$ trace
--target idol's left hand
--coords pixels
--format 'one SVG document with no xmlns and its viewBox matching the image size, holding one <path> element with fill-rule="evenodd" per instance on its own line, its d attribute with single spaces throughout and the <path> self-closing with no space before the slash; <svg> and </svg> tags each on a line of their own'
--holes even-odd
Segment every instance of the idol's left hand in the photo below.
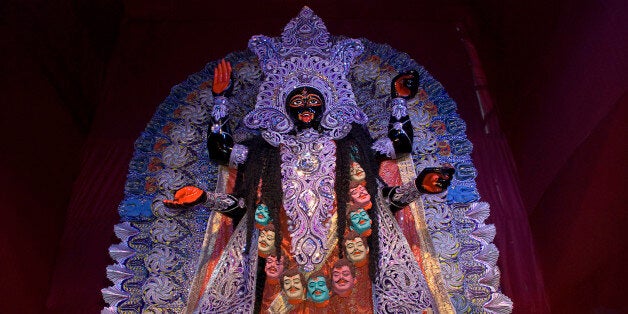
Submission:
<svg viewBox="0 0 628 314">
<path fill-rule="evenodd" d="M 411 99 L 417 94 L 419 82 L 419 76 L 418 72 L 414 70 L 410 70 L 402 73 L 393 78 L 391 85 L 391 98 L 398 98 Z"/>
<path fill-rule="evenodd" d="M 440 193 L 447 189 L 450 184 L 452 179 L 455 172 L 454 168 L 446 167 L 430 167 L 423 170 L 416 179 L 415 182 L 418 190 L 424 193 L 431 194 L 435 194 Z"/>
<path fill-rule="evenodd" d="M 213 81 L 212 90 L 213 94 L 216 95 L 221 96 L 229 93 L 231 88 L 231 77 L 232 69 L 230 63 L 223 58 L 219 63 L 214 70 L 214 77 Z"/>
</svg>

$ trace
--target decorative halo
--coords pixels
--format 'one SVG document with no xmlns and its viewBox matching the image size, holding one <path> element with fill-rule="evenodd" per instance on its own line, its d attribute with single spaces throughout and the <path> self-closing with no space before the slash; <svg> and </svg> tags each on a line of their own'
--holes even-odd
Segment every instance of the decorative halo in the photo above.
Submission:
<svg viewBox="0 0 628 314">
<path fill-rule="evenodd" d="M 260 87 L 255 108 L 244 119 L 246 126 L 253 129 L 261 129 L 263 137 L 271 144 L 276 146 L 282 142 L 283 135 L 293 130 L 295 126 L 285 110 L 285 101 L 288 94 L 296 88 L 305 86 L 314 88 L 320 91 L 325 99 L 325 110 L 321 123 L 325 133 L 336 139 L 346 136 L 350 130 L 352 123 L 365 124 L 369 119 L 357 105 L 351 85 L 346 77 L 355 58 L 363 52 L 364 48 L 361 42 L 355 39 L 341 40 L 332 46 L 329 34 L 322 20 L 308 7 L 304 7 L 298 16 L 287 24 L 282 34 L 281 41 L 261 35 L 252 37 L 248 46 L 258 57 L 262 70 L 266 77 Z"/>
</svg>

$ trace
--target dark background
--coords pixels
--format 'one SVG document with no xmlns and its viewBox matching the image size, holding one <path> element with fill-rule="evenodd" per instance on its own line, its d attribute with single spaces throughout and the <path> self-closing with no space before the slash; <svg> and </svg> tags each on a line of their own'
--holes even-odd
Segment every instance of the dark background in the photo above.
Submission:
<svg viewBox="0 0 628 314">
<path fill-rule="evenodd" d="M 172 86 L 201 69 L 208 62 L 245 47 L 252 34 L 279 35 L 284 26 L 306 3 L 323 19 L 332 34 L 367 38 L 407 52 L 439 80 L 458 104 L 475 147 L 473 156 L 480 173 L 478 184 L 484 199 L 492 203 L 491 223 L 496 223 L 503 291 L 515 301 L 515 313 L 625 313 L 626 256 L 626 177 L 628 97 L 628 5 L 624 0 L 593 1 L 548 0 L 544 1 L 489 0 L 481 1 L 332 2 L 328 1 L 228 1 L 214 5 L 208 1 L 140 0 L 109 0 L 23 1 L 11 0 L 0 3 L 0 124 L 3 137 L 0 159 L 0 201 L 2 224 L 0 243 L 0 308 L 2 313 L 97 313 L 104 305 L 99 290 L 111 284 L 105 277 L 105 266 L 112 263 L 106 249 L 114 242 L 113 225 L 118 222 L 117 207 L 123 196 L 124 181 L 134 142 Z M 477 49 L 489 85 L 474 84 L 470 56 L 456 27 L 463 29 Z M 489 91 L 495 105 L 482 120 L 475 90 Z M 490 124 L 490 134 L 483 131 Z"/>
</svg>

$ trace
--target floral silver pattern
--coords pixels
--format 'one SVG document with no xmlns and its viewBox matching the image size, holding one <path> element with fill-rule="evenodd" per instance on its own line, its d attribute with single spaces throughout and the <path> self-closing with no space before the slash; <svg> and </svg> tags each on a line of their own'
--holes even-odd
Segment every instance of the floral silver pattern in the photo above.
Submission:
<svg viewBox="0 0 628 314">
<path fill-rule="evenodd" d="M 178 126 L 176 126 L 172 129 L 171 134 L 173 140 L 181 144 L 189 144 L 199 139 L 200 139 L 201 133 L 195 127 L 188 123 Z"/>
<path fill-rule="evenodd" d="M 182 187 L 186 185 L 189 180 L 188 176 L 182 171 L 175 169 L 168 168 L 163 170 L 158 174 L 157 179 L 159 186 L 165 190 L 171 190 L 169 191 L 177 190 Z"/>
<path fill-rule="evenodd" d="M 145 259 L 145 264 L 148 269 L 152 272 L 157 273 L 168 273 L 174 271 L 176 267 L 180 264 L 179 258 L 173 249 L 163 245 L 158 245 L 153 248 L 149 254 Z"/>
<path fill-rule="evenodd" d="M 320 135 L 310 129 L 295 137 L 287 135 L 285 143 L 280 150 L 282 163 L 281 167 L 282 185 L 284 192 L 284 209 L 288 218 L 288 229 L 290 233 L 292 254 L 296 262 L 304 271 L 309 272 L 324 261 L 328 251 L 327 242 L 327 237 L 330 227 L 331 212 L 334 206 L 335 160 L 336 144 L 328 136 Z"/>
<path fill-rule="evenodd" d="M 155 275 L 148 278 L 148 279 L 144 284 L 142 288 L 145 302 L 152 304 L 161 305 L 165 305 L 170 303 L 180 298 L 180 295 L 177 290 L 173 281 L 170 277 L 163 275 Z"/>
<path fill-rule="evenodd" d="M 399 120 L 403 117 L 408 115 L 407 110 L 406 102 L 404 98 L 397 97 L 392 100 L 392 116 Z"/>
<path fill-rule="evenodd" d="M 246 146 L 239 144 L 234 144 L 230 155 L 229 166 L 232 168 L 237 168 L 238 165 L 243 164 L 246 160 L 248 156 L 248 149 Z"/>
<path fill-rule="evenodd" d="M 191 157 L 186 147 L 181 145 L 174 144 L 169 146 L 164 149 L 162 156 L 162 161 L 167 167 L 174 168 L 178 168 L 182 166 L 189 161 Z"/>
<path fill-rule="evenodd" d="M 394 159 L 396 158 L 396 156 L 392 141 L 387 137 L 382 137 L 374 142 L 372 145 L 372 149 L 380 154 L 389 158 Z"/>
<path fill-rule="evenodd" d="M 432 229 L 439 230 L 450 228 L 453 217 L 449 208 L 446 204 L 431 204 L 426 210 L 426 222 L 428 226 Z"/>
<path fill-rule="evenodd" d="M 208 116 L 208 112 L 205 106 L 202 105 L 197 102 L 193 103 L 183 107 L 181 112 L 181 116 L 183 120 L 195 125 L 201 125 L 207 120 Z"/>
<path fill-rule="evenodd" d="M 458 241 L 457 242 L 452 233 L 440 231 L 432 235 L 434 246 L 439 256 L 444 259 L 452 259 L 456 257 L 460 251 L 460 245 Z"/>
<path fill-rule="evenodd" d="M 154 222 L 152 227 L 150 231 L 151 238 L 158 243 L 164 243 L 166 244 L 178 240 L 186 235 L 186 231 L 178 224 L 176 220 L 172 219 L 160 218 Z"/>
<path fill-rule="evenodd" d="M 228 112 L 228 107 L 229 103 L 227 98 L 223 96 L 218 96 L 214 98 L 214 105 L 212 109 L 212 117 L 217 121 L 227 116 Z"/>
</svg>

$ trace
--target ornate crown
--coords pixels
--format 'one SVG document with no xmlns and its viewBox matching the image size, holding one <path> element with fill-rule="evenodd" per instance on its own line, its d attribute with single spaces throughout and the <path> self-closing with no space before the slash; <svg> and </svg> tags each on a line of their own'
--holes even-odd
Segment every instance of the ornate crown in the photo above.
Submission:
<svg viewBox="0 0 628 314">
<path fill-rule="evenodd" d="M 306 86 L 319 90 L 325 99 L 325 110 L 321 123 L 325 133 L 336 139 L 346 136 L 350 130 L 352 123 L 365 124 L 369 119 L 357 105 L 351 85 L 346 77 L 355 58 L 363 52 L 364 48 L 361 42 L 355 39 L 342 39 L 332 46 L 329 34 L 322 20 L 308 7 L 304 7 L 296 18 L 292 19 L 284 28 L 281 38 L 271 38 L 261 35 L 253 36 L 249 42 L 249 47 L 258 57 L 262 70 L 266 77 L 259 89 L 255 109 L 248 113 L 244 120 L 247 127 L 262 130 L 262 134 L 266 141 L 275 146 L 282 142 L 283 135 L 293 130 L 294 126 L 285 109 L 286 96 L 296 88 Z"/>
</svg>

